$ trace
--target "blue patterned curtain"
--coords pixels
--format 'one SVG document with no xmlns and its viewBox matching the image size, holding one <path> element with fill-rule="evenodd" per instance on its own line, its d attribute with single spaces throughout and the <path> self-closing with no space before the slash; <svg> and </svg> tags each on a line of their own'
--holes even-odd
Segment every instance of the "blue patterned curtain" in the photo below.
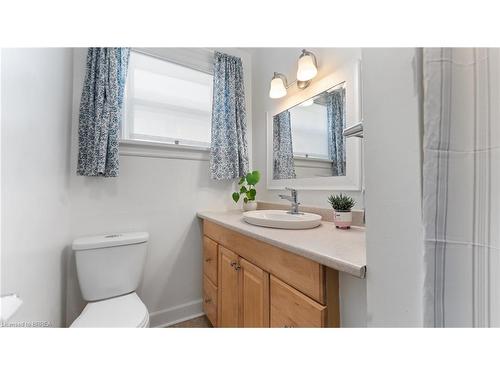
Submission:
<svg viewBox="0 0 500 375">
<path fill-rule="evenodd" d="M 215 51 L 214 60 L 213 99 L 210 167 L 212 180 L 227 180 L 242 177 L 248 173 L 249 166 L 247 145 L 245 97 L 243 75 L 242 59 Z"/>
<path fill-rule="evenodd" d="M 90 176 L 117 177 L 119 172 L 119 161 L 118 148 L 121 124 L 123 96 L 130 52 L 130 48 L 88 48 L 86 74 L 81 98 L 79 118 L 79 151 L 77 171 L 77 175 Z"/>
<path fill-rule="evenodd" d="M 345 127 L 345 89 L 341 88 L 332 92 L 329 96 L 327 102 L 328 141 L 328 146 L 329 158 L 333 161 L 332 168 L 332 172 L 333 176 L 344 176 L 346 168 L 345 141 L 343 134 L 343 130 Z"/>
<path fill-rule="evenodd" d="M 290 112 L 288 110 L 278 114 L 273 117 L 273 179 L 291 179 L 296 178 L 294 165 L 293 152 L 291 128 Z"/>
</svg>

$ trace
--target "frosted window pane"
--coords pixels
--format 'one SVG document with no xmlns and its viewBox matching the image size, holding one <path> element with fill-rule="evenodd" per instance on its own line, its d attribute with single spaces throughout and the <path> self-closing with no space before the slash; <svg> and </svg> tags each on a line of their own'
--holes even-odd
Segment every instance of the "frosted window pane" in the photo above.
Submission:
<svg viewBox="0 0 500 375">
<path fill-rule="evenodd" d="M 127 124 L 124 134 L 125 138 L 153 140 L 170 143 L 177 141 L 181 144 L 209 145 L 211 136 L 212 87 L 213 81 L 212 75 L 156 58 L 131 51 L 127 87 L 127 98 L 126 102 Z"/>
<path fill-rule="evenodd" d="M 198 116 L 180 112 L 165 110 L 158 110 L 145 106 L 136 106 L 134 112 L 134 138 L 153 139 L 155 136 L 162 139 L 157 139 L 172 143 L 176 140 L 179 140 L 181 144 L 189 144 L 189 141 L 199 142 L 209 144 L 211 136 L 211 130 L 207 123 L 210 124 L 210 116 Z"/>
<path fill-rule="evenodd" d="M 327 121 L 327 111 L 326 106 L 315 103 L 309 106 L 297 106 L 290 109 L 292 136 L 292 141 L 294 154 L 302 156 L 307 155 L 311 156 L 328 158 L 328 144 Z"/>
</svg>

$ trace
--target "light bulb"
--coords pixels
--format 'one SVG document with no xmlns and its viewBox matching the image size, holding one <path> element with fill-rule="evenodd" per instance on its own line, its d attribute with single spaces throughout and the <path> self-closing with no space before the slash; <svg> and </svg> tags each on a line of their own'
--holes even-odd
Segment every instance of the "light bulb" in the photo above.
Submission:
<svg viewBox="0 0 500 375">
<path fill-rule="evenodd" d="M 269 97 L 275 99 L 280 98 L 286 96 L 287 92 L 287 90 L 285 86 L 285 84 L 282 78 L 276 75 L 275 75 L 271 81 L 269 93 Z"/>
<path fill-rule="evenodd" d="M 297 76 L 297 81 L 308 81 L 315 77 L 317 73 L 317 69 L 315 61 L 312 55 L 308 53 L 304 52 L 299 59 L 298 63 Z"/>
</svg>

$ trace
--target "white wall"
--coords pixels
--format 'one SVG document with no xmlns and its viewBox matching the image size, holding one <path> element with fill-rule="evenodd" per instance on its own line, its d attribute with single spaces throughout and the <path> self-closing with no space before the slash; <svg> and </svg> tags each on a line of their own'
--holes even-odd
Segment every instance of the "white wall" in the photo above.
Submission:
<svg viewBox="0 0 500 375">
<path fill-rule="evenodd" d="M 69 239 L 69 156 L 72 84 L 72 51 L 68 49 L 2 49 L 1 91 L 2 105 L 2 212 L 1 293 L 18 292 L 24 302 L 11 322 L 47 322 L 52 326 L 60 326 L 64 320 L 64 260 L 63 253 Z"/>
<path fill-rule="evenodd" d="M 201 227 L 196 215 L 197 211 L 207 209 L 221 209 L 234 207 L 231 200 L 232 182 L 211 182 L 209 175 L 208 153 L 200 154 L 205 160 L 188 160 L 157 157 L 120 156 L 120 177 L 107 179 L 76 176 L 78 109 L 84 73 L 86 49 L 75 50 L 74 67 L 73 123 L 71 177 L 70 181 L 72 210 L 71 238 L 117 231 L 146 231 L 150 233 L 149 253 L 145 268 L 144 280 L 139 294 L 151 313 L 152 327 L 201 313 L 202 283 Z M 82 307 L 72 259 L 69 265 L 68 324 L 79 313 Z M 247 81 L 246 86 L 249 128 L 251 126 L 251 62 L 248 54 L 241 52 Z"/>
<path fill-rule="evenodd" d="M 281 201 L 277 196 L 280 191 L 266 191 L 266 111 L 272 112 L 283 105 L 297 92 L 297 88 L 290 88 L 287 97 L 278 100 L 269 98 L 269 84 L 274 71 L 284 73 L 288 79 L 293 80 L 296 75 L 297 62 L 300 52 L 299 48 L 258 48 L 250 50 L 252 54 L 253 124 L 253 156 L 254 168 L 262 171 L 262 180 L 258 186 L 258 194 L 257 199 L 268 201 Z M 366 281 L 341 273 L 340 280 L 341 315 L 342 326 L 346 327 L 366 325 Z M 361 57 L 361 49 L 335 48 L 313 48 L 312 50 L 318 58 L 318 75 L 314 78 L 316 82 L 332 74 L 343 67 L 357 62 Z M 324 191 L 312 191 L 300 190 L 299 195 L 300 201 L 305 205 L 310 205 L 322 207 L 328 207 L 326 198 L 332 192 Z M 362 201 L 360 192 L 349 192 L 358 202 L 357 208 L 362 208 Z M 313 82 L 311 88 L 315 87 Z"/>
<path fill-rule="evenodd" d="M 419 50 L 414 48 L 398 49 L 363 49 L 363 95 L 364 117 L 367 259 L 367 305 L 369 326 L 423 326 L 423 235 L 421 215 L 421 145 L 420 90 L 421 80 L 419 64 Z"/>
</svg>

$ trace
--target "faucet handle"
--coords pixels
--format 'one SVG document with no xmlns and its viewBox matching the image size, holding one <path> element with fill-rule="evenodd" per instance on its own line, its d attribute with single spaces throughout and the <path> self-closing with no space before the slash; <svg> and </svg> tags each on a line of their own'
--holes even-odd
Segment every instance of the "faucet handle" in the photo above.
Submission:
<svg viewBox="0 0 500 375">
<path fill-rule="evenodd" d="M 293 188 L 286 187 L 285 189 L 288 191 L 290 191 L 292 197 L 296 200 L 297 198 L 297 190 Z"/>
</svg>

